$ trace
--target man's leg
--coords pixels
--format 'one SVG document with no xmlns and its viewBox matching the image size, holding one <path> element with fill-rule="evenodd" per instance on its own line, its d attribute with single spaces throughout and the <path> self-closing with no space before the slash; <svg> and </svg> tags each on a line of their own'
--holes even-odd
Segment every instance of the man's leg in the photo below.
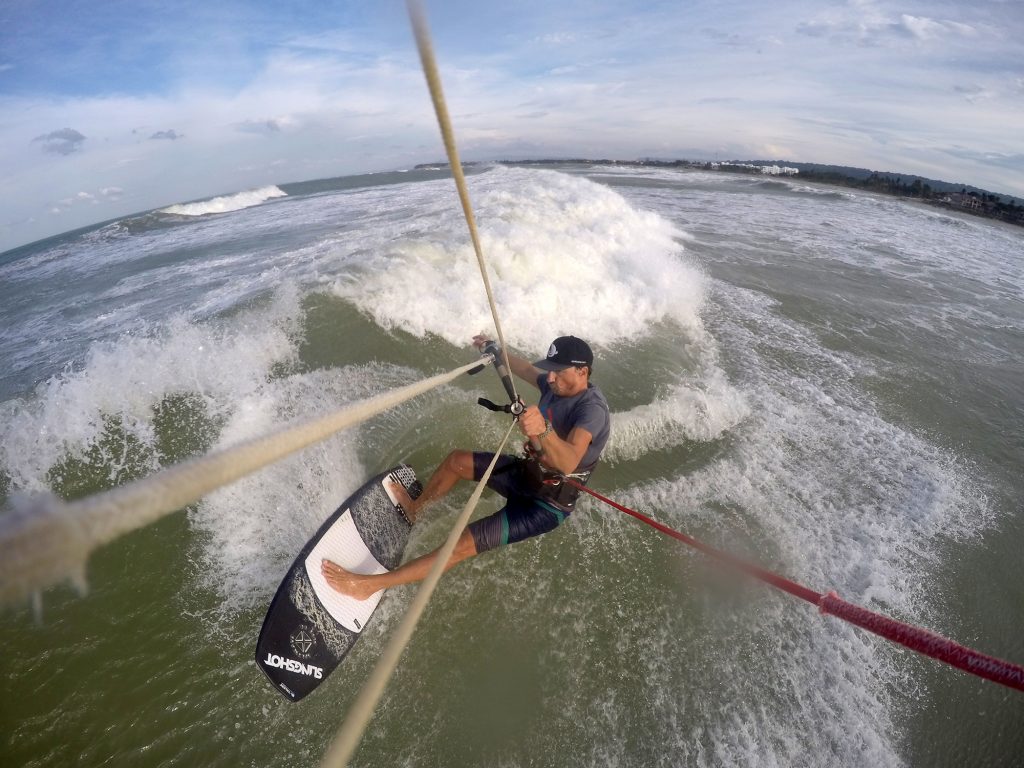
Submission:
<svg viewBox="0 0 1024 768">
<path fill-rule="evenodd" d="M 329 585 L 336 590 L 361 600 L 365 600 L 379 590 L 402 584 L 420 581 L 426 577 L 437 557 L 439 549 L 415 559 L 392 571 L 380 574 L 357 574 L 346 570 L 329 560 L 322 560 L 322 573 Z M 477 547 L 468 528 L 463 531 L 445 568 L 446 571 L 456 564 L 477 554 Z"/>
<path fill-rule="evenodd" d="M 558 527 L 568 515 L 568 511 L 559 509 L 545 502 L 530 498 L 512 497 L 501 510 L 489 516 L 470 523 L 462 533 L 445 570 L 464 560 L 486 551 L 541 535 Z M 323 560 L 321 566 L 322 573 L 330 586 L 340 592 L 362 600 L 366 599 L 379 590 L 424 579 L 437 558 L 438 549 L 392 571 L 381 574 L 354 574 L 328 560 Z"/>
<path fill-rule="evenodd" d="M 446 495 L 459 480 L 474 480 L 473 452 L 463 450 L 456 450 L 451 452 L 437 468 L 419 497 L 413 500 L 401 484 L 392 482 L 389 487 L 403 508 L 409 520 L 414 522 L 425 505 Z"/>
</svg>

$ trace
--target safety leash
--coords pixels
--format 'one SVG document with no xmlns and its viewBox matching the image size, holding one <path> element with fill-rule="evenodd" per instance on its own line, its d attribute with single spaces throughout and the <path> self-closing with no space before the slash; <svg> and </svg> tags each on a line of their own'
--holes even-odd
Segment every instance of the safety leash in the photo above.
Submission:
<svg viewBox="0 0 1024 768">
<path fill-rule="evenodd" d="M 608 505 L 637 519 L 661 532 L 762 581 L 817 606 L 821 613 L 832 615 L 912 650 L 943 662 L 969 673 L 1024 692 L 1024 667 L 979 652 L 928 630 L 902 622 L 845 601 L 833 591 L 822 594 L 670 528 L 641 513 L 619 504 L 567 476 L 565 481 Z"/>
</svg>

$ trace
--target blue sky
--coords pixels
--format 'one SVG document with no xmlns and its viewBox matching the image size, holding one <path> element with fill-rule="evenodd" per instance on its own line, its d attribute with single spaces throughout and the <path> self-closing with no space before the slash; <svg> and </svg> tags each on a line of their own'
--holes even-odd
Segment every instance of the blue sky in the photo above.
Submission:
<svg viewBox="0 0 1024 768">
<path fill-rule="evenodd" d="M 467 160 L 563 156 L 759 158 L 832 163 L 920 174 L 1024 197 L 1024 0 L 898 2 L 886 0 L 690 2 L 437 0 L 426 4 L 462 156 Z M 3 0 L 0 14 L 0 250 L 127 213 L 272 184 L 408 166 L 444 157 L 403 6 L 398 0 L 346 2 L 289 0 L 202 2 Z"/>
</svg>

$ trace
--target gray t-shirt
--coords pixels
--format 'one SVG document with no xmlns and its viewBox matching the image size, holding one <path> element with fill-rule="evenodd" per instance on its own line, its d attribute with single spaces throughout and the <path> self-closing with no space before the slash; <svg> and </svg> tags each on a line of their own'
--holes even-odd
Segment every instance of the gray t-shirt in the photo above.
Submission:
<svg viewBox="0 0 1024 768">
<path fill-rule="evenodd" d="M 588 431 L 593 437 L 575 472 L 592 472 L 610 435 L 610 416 L 609 407 L 603 394 L 594 384 L 588 384 L 588 388 L 577 395 L 569 397 L 560 397 L 551 392 L 546 379 L 546 374 L 542 374 L 536 379 L 541 392 L 539 408 L 544 417 L 551 421 L 554 430 L 559 438 L 565 440 L 574 427 L 580 427 Z"/>
</svg>

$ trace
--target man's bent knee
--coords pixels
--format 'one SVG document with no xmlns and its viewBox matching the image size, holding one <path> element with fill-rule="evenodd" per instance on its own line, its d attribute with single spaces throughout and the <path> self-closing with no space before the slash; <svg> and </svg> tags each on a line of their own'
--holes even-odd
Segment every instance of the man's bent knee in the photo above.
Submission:
<svg viewBox="0 0 1024 768">
<path fill-rule="evenodd" d="M 474 556 L 478 554 L 476 543 L 470 531 L 466 528 L 462 532 L 453 553 L 453 558 L 459 561 Z"/>
<path fill-rule="evenodd" d="M 460 478 L 466 480 L 470 480 L 474 479 L 473 455 L 471 451 L 461 450 L 454 450 L 448 454 L 442 465 L 450 472 L 454 473 Z"/>
</svg>

